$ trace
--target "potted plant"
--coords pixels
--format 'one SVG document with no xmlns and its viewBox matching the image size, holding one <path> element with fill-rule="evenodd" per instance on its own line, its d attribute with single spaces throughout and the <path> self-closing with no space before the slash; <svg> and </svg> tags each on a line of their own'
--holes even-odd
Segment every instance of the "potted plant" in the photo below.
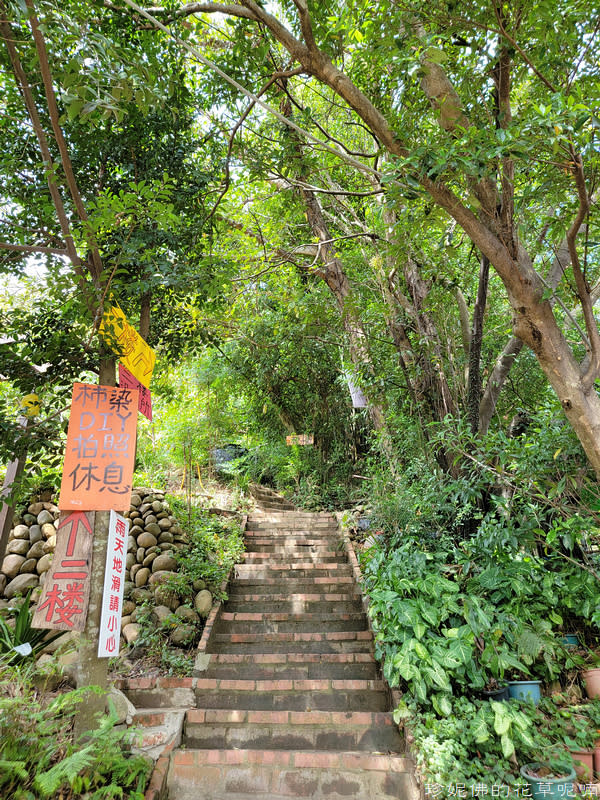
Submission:
<svg viewBox="0 0 600 800">
<path fill-rule="evenodd" d="M 509 683 L 505 676 L 507 670 L 518 670 L 526 672 L 527 668 L 513 653 L 511 647 L 504 637 L 503 629 L 499 626 L 490 636 L 483 646 L 479 655 L 478 661 L 484 675 L 485 685 L 481 693 L 484 698 L 496 700 L 509 700 Z"/>
<path fill-rule="evenodd" d="M 591 719 L 586 714 L 587 706 L 575 707 L 568 709 L 561 709 L 559 718 L 563 722 L 562 738 L 572 757 L 576 774 L 579 781 L 586 783 L 591 782 L 594 772 L 594 748 L 597 734 Z"/>
<path fill-rule="evenodd" d="M 535 800 L 549 800 L 553 798 L 571 797 L 574 793 L 574 783 L 576 776 L 575 770 L 565 758 L 564 752 L 543 762 L 532 762 L 521 767 L 520 773 L 530 787 L 531 797 Z"/>
<path fill-rule="evenodd" d="M 581 675 L 588 698 L 593 698 L 600 697 L 600 655 L 590 649 L 584 657 L 587 668 L 582 671 Z"/>
</svg>

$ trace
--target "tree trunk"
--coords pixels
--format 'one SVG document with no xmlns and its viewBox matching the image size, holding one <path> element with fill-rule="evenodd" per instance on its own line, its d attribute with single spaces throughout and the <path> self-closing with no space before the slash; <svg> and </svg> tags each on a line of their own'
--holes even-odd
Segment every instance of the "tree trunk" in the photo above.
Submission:
<svg viewBox="0 0 600 800">
<path fill-rule="evenodd" d="M 489 260 L 483 255 L 481 261 L 477 294 L 473 317 L 472 331 L 470 339 L 469 362 L 467 397 L 468 418 L 472 433 L 477 434 L 479 428 L 480 408 L 482 389 L 481 367 L 480 363 L 483 338 L 484 318 L 487 297 L 489 278 Z"/>
<path fill-rule="evenodd" d="M 148 340 L 150 331 L 151 311 L 151 292 L 147 292 L 142 295 L 140 306 L 140 313 L 139 334 L 146 342 Z"/>
</svg>

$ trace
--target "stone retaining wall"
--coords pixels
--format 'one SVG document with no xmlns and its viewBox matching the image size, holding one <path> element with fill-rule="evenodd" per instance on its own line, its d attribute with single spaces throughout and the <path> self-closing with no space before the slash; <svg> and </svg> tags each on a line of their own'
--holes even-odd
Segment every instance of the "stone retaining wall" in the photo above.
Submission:
<svg viewBox="0 0 600 800">
<path fill-rule="evenodd" d="M 137 606 L 146 600 L 152 601 L 166 613 L 176 612 L 181 605 L 179 598 L 163 586 L 168 577 L 177 570 L 176 551 L 187 546 L 186 536 L 170 509 L 163 491 L 141 487 L 133 489 L 130 508 L 124 514 L 131 520 L 126 563 L 127 567 L 123 613 L 123 633 L 126 641 L 133 641 L 136 635 L 135 617 Z M 14 516 L 14 528 L 10 531 L 7 552 L 0 569 L 0 603 L 5 606 L 14 596 L 34 588 L 33 599 L 37 599 L 51 564 L 56 541 L 59 511 L 56 505 L 50 501 L 35 501 Z M 195 584 L 195 610 L 183 606 L 178 614 L 182 619 L 182 627 L 186 622 L 196 624 L 201 616 L 207 616 L 212 605 L 212 595 L 201 580 Z"/>
</svg>

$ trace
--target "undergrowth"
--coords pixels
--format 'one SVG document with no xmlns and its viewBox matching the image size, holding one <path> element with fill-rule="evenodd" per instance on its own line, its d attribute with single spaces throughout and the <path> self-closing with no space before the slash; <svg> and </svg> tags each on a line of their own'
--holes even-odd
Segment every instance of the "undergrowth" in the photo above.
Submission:
<svg viewBox="0 0 600 800">
<path fill-rule="evenodd" d="M 131 731 L 116 729 L 114 717 L 109 716 L 102 718 L 95 729 L 87 733 L 84 741 L 73 741 L 73 721 L 89 693 L 101 690 L 90 687 L 58 693 L 42 693 L 34 687 L 35 667 L 31 663 L 20 667 L 12 667 L 3 662 L 0 666 L 0 796 L 5 800 L 115 800 L 142 800 L 151 767 L 145 758 L 128 753 Z"/>
</svg>

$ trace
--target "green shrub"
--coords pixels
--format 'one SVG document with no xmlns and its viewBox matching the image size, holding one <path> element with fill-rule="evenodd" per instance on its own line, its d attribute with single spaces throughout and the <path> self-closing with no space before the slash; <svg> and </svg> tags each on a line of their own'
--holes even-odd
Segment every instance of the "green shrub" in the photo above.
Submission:
<svg viewBox="0 0 600 800">
<path fill-rule="evenodd" d="M 149 762 L 141 756 L 129 756 L 126 751 L 130 731 L 116 730 L 113 717 L 102 717 L 97 728 L 86 735 L 85 741 L 74 742 L 72 732 L 73 721 L 88 693 L 100 689 L 86 688 L 46 697 L 34 689 L 34 670 L 4 667 L 0 671 L 0 796 L 14 800 L 42 800 L 59 797 L 63 800 L 142 800 L 150 769 Z"/>
</svg>

